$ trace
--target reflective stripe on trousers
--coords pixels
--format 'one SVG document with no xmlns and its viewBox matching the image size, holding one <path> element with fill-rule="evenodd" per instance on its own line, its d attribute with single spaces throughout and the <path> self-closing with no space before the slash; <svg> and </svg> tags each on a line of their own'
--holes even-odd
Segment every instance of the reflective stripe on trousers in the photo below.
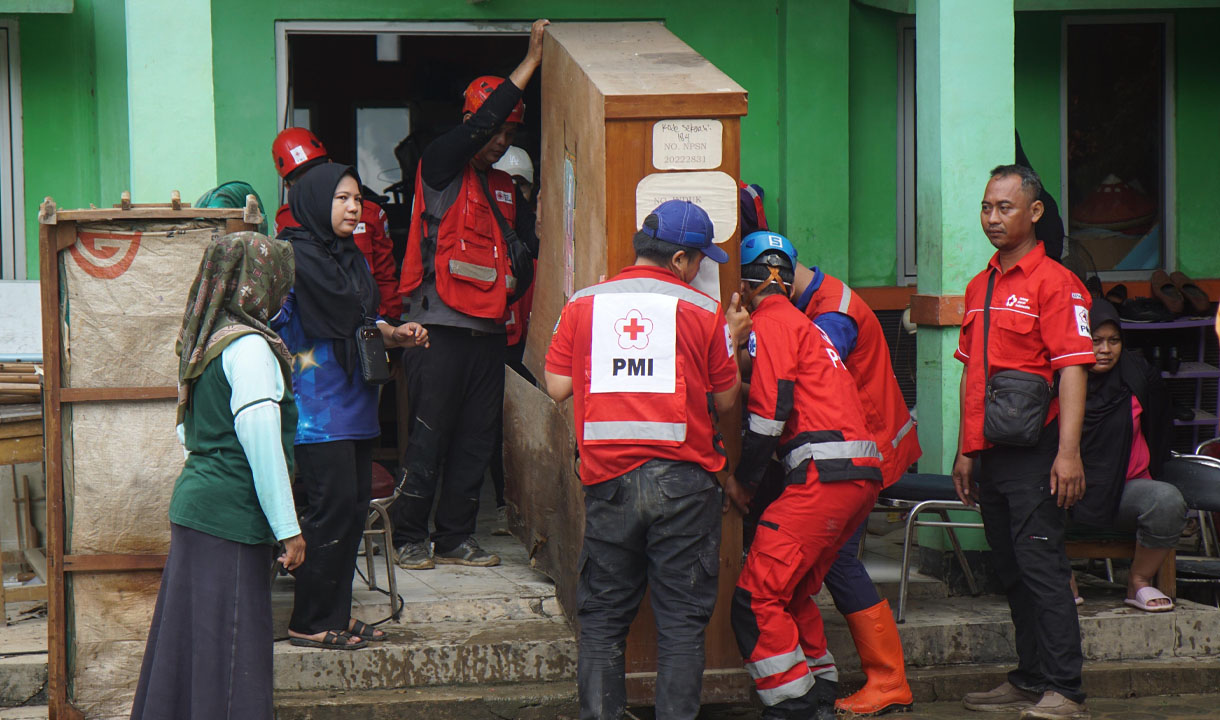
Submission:
<svg viewBox="0 0 1220 720">
<path fill-rule="evenodd" d="M 817 460 L 870 458 L 881 459 L 875 442 L 859 440 L 851 441 L 808 443 L 796 447 L 784 457 L 785 466 L 790 471 L 794 469 L 807 460 Z"/>
</svg>

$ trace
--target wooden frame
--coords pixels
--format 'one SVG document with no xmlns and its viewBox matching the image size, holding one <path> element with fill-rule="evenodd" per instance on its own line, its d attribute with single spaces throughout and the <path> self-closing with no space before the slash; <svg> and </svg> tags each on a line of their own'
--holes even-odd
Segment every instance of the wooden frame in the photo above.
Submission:
<svg viewBox="0 0 1220 720">
<path fill-rule="evenodd" d="M 67 387 L 62 360 L 64 349 L 60 320 L 60 255 L 77 242 L 77 223 L 152 220 L 170 222 L 202 219 L 224 219 L 226 232 L 256 230 L 262 218 L 251 195 L 244 209 L 192 209 L 175 197 L 173 203 L 164 205 L 132 205 L 126 192 L 123 203 L 117 208 L 59 211 L 50 197 L 40 207 L 39 220 L 42 332 L 45 381 L 43 399 L 47 496 L 48 680 L 47 692 L 50 720 L 76 720 L 84 717 L 68 698 L 67 575 L 72 572 L 125 572 L 163 569 L 166 555 L 103 554 L 71 555 L 65 553 L 66 531 L 62 407 L 72 403 L 161 400 L 177 396 L 175 387 L 129 387 L 95 388 Z"/>
</svg>

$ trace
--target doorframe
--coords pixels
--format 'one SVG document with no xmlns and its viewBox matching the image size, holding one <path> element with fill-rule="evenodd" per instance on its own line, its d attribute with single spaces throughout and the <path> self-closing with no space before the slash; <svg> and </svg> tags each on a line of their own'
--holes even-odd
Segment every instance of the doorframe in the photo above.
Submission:
<svg viewBox="0 0 1220 720">
<path fill-rule="evenodd" d="M 0 19 L 0 30 L 4 30 L 7 37 L 6 46 L 0 54 L 0 74 L 5 75 L 8 88 L 7 97 L 0 97 L 0 111 L 7 110 L 8 137 L 7 152 L 0 151 L 0 158 L 7 156 L 7 162 L 0 163 L 0 186 L 5 185 L 12 190 L 4 193 L 0 201 L 10 206 L 8 215 L 12 224 L 4 250 L 12 260 L 12 270 L 3 272 L 0 280 L 26 280 L 27 248 L 24 205 L 24 174 L 19 27 L 16 19 Z"/>
<path fill-rule="evenodd" d="M 277 133 L 285 128 L 288 106 L 288 35 L 374 35 L 383 34 L 406 35 L 462 35 L 475 36 L 488 34 L 511 35 L 529 35 L 532 23 L 523 21 L 487 22 L 457 21 L 309 21 L 292 20 L 275 22 L 275 44 Z"/>
</svg>

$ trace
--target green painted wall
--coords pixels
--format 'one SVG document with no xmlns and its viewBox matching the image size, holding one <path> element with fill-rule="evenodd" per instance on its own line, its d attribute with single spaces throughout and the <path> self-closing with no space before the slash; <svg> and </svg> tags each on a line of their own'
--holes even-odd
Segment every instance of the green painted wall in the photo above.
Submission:
<svg viewBox="0 0 1220 720">
<path fill-rule="evenodd" d="M 781 55 L 775 48 L 781 9 L 789 0 L 719 7 L 711 22 L 706 1 L 678 0 L 664 4 L 635 0 L 608 3 L 583 3 L 570 0 L 501 0 L 477 4 L 423 0 L 368 0 L 356 6 L 324 0 L 212 0 L 212 14 L 218 178 L 250 181 L 264 199 L 275 198 L 278 178 L 270 161 L 269 148 L 276 131 L 274 21 L 294 19 L 324 20 L 333 19 L 528 21 L 542 16 L 553 20 L 662 19 L 667 27 L 749 91 L 749 115 L 742 123 L 742 177 L 764 185 L 769 218 L 780 218 L 778 200 L 781 129 L 777 122 Z M 805 205 L 788 214 L 788 220 L 807 228 L 813 212 Z M 792 149 L 798 160 L 809 152 L 807 143 Z M 834 0 L 845 8 L 847 0 Z M 803 163 L 803 173 L 813 166 Z"/>
<path fill-rule="evenodd" d="M 118 193 L 129 185 L 126 116 L 127 109 L 124 16 L 122 2 L 77 0 L 72 14 L 23 15 L 18 18 L 21 51 L 27 278 L 38 278 L 38 207 L 45 196 L 52 196 L 60 207 L 70 208 L 118 202 Z"/>
<path fill-rule="evenodd" d="M 1060 66 L 1061 45 L 1060 22 L 1059 16 L 1048 13 L 1017 13 L 1015 20 L 1015 85 L 1016 125 L 1029 160 L 1042 179 L 1045 187 L 1062 207 L 1060 187 L 1061 170 L 1060 157 Z"/>
<path fill-rule="evenodd" d="M 1216 73 L 1218 65 L 1216 43 L 1220 33 L 1220 10 L 1179 12 L 1175 17 L 1174 47 L 1176 54 L 1176 162 L 1178 267 L 1192 277 L 1220 277 L 1220 175 L 1215 168 L 1220 156 L 1220 85 Z"/>
<path fill-rule="evenodd" d="M 896 283 L 897 234 L 897 135 L 898 123 L 896 98 L 898 63 L 898 23 L 900 15 L 853 3 L 850 15 L 850 122 L 849 163 L 850 265 L 849 284 L 861 287 L 891 285 Z"/>
</svg>

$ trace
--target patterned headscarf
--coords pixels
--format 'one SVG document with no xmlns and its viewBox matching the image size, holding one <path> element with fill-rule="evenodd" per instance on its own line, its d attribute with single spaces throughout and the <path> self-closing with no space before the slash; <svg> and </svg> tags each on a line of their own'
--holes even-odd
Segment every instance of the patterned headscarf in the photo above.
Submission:
<svg viewBox="0 0 1220 720">
<path fill-rule="evenodd" d="M 279 360 L 287 382 L 291 382 L 292 356 L 284 342 L 269 326 L 270 318 L 279 310 L 293 285 L 294 277 L 294 256 L 291 244 L 253 232 L 238 232 L 213 240 L 205 250 L 196 278 L 189 292 L 181 329 L 175 348 L 179 358 L 177 422 L 182 423 L 194 381 L 201 376 L 207 364 L 217 357 L 230 342 L 246 334 L 257 333 L 264 337 Z"/>
</svg>

